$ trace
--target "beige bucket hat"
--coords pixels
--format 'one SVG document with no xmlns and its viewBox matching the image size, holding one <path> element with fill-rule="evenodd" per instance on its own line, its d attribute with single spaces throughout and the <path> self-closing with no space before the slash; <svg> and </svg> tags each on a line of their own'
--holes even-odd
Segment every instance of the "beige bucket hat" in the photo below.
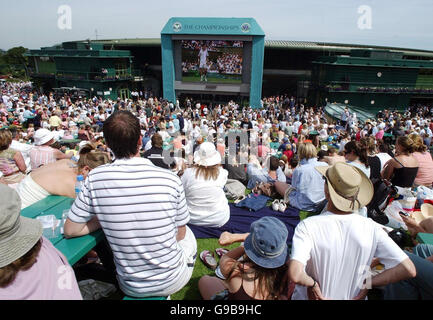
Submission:
<svg viewBox="0 0 433 320">
<path fill-rule="evenodd" d="M 349 212 L 357 210 L 369 204 L 372 199 L 374 192 L 373 186 L 369 178 L 358 168 L 343 162 L 338 162 L 331 166 L 322 166 L 314 168 L 325 177 L 328 183 L 329 194 L 334 205 L 337 209 L 345 212 Z"/>
<path fill-rule="evenodd" d="M 23 217 L 20 215 L 21 205 L 21 199 L 16 191 L 6 185 L 0 184 L 0 269 L 8 265 L 24 255 L 35 245 L 42 235 L 43 231 L 41 223 L 37 220 Z"/>
</svg>

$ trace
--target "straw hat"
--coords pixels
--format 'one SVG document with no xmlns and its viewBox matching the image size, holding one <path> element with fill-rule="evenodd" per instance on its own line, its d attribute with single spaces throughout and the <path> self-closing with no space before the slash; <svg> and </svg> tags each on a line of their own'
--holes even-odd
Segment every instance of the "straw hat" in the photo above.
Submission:
<svg viewBox="0 0 433 320">
<path fill-rule="evenodd" d="M 343 162 L 338 162 L 331 166 L 322 166 L 314 168 L 325 177 L 328 182 L 328 186 L 330 197 L 334 205 L 337 209 L 345 212 L 349 212 L 357 210 L 369 204 L 374 194 L 374 188 L 369 178 L 358 168 Z"/>
<path fill-rule="evenodd" d="M 221 163 L 221 155 L 216 149 L 213 143 L 208 142 L 205 142 L 201 143 L 198 149 L 194 154 L 194 163 L 195 163 L 200 166 L 211 166 L 216 165 Z"/>
<path fill-rule="evenodd" d="M 3 268 L 21 257 L 29 251 L 37 242 L 41 238 L 43 231 L 41 223 L 37 220 L 23 217 L 20 215 L 21 205 L 21 200 L 17 192 L 11 188 L 4 185 L 0 184 L 0 268 Z"/>
<path fill-rule="evenodd" d="M 430 217 L 433 217 L 433 205 L 432 205 L 428 203 L 425 203 L 420 206 L 421 211 L 416 211 L 412 212 L 412 216 L 418 224 L 422 221 Z"/>
</svg>

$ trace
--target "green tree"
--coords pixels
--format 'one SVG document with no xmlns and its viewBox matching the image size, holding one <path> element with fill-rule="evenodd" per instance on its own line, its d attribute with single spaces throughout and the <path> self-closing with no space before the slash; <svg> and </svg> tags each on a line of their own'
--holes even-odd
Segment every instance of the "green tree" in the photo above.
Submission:
<svg viewBox="0 0 433 320">
<path fill-rule="evenodd" d="M 20 78 L 24 78 L 28 73 L 27 71 L 28 57 L 23 55 L 29 50 L 21 46 L 19 47 L 15 47 L 10 49 L 4 53 L 0 55 L 0 73 L 11 73 L 15 77 Z"/>
</svg>

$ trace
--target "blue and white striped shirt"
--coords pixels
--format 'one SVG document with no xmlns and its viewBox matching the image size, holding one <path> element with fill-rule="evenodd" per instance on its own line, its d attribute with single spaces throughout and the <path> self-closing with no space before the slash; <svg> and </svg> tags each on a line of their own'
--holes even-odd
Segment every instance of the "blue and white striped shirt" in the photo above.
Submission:
<svg viewBox="0 0 433 320">
<path fill-rule="evenodd" d="M 154 166 L 148 159 L 138 158 L 120 159 L 92 170 L 85 181 L 83 188 L 71 208 L 68 218 L 77 223 L 86 223 L 96 214 L 113 252 L 120 287 L 125 292 L 150 295 L 154 292 L 160 292 L 174 284 L 187 267 L 184 254 L 176 240 L 177 228 L 186 225 L 190 219 L 184 191 L 180 178 L 168 170 Z"/>
</svg>

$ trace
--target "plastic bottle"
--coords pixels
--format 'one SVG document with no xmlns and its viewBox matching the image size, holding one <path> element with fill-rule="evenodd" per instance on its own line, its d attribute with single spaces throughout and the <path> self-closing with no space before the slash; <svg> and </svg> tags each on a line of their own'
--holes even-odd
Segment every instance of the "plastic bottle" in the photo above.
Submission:
<svg viewBox="0 0 433 320">
<path fill-rule="evenodd" d="M 84 177 L 82 175 L 78 175 L 77 178 L 75 185 L 75 193 L 77 197 L 78 195 L 82 189 L 83 181 L 84 181 Z"/>
</svg>

